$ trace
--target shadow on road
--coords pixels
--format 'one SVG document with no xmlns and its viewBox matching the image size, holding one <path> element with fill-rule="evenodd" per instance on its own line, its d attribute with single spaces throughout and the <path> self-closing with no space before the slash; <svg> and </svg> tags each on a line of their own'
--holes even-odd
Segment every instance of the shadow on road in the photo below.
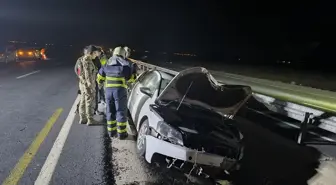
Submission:
<svg viewBox="0 0 336 185">
<path fill-rule="evenodd" d="M 316 169 L 319 164 L 320 152 L 314 148 L 302 146 L 298 145 L 292 137 L 299 132 L 291 128 L 287 130 L 291 133 L 289 138 L 278 133 L 279 130 L 267 128 L 279 124 L 277 121 L 248 110 L 244 110 L 235 118 L 238 122 L 238 126 L 244 134 L 245 142 L 246 147 L 241 170 L 236 174 L 234 174 L 235 180 L 235 184 L 240 185 L 305 185 L 312 176 L 316 174 Z M 266 111 L 262 106 L 258 109 Z M 255 103 L 254 106 L 258 106 Z"/>
</svg>

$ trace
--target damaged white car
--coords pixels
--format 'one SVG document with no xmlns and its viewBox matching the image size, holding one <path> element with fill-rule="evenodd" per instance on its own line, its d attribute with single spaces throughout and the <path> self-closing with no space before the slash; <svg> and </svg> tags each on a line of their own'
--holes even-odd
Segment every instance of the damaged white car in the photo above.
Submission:
<svg viewBox="0 0 336 185">
<path fill-rule="evenodd" d="M 252 94 L 251 88 L 247 86 L 225 85 L 219 84 L 205 68 L 199 67 L 195 67 L 181 71 L 175 76 L 156 70 L 147 71 L 140 75 L 136 82 L 130 91 L 128 103 L 129 113 L 138 133 L 137 142 L 137 151 L 139 155 L 144 156 L 147 162 L 151 163 L 154 155 L 166 156 L 168 167 L 174 166 L 180 168 L 190 168 L 195 169 L 195 173 L 207 175 L 207 170 L 217 169 L 221 173 L 229 173 L 239 168 L 239 162 L 243 156 L 243 136 L 235 125 L 235 121 L 231 119 Z"/>
</svg>

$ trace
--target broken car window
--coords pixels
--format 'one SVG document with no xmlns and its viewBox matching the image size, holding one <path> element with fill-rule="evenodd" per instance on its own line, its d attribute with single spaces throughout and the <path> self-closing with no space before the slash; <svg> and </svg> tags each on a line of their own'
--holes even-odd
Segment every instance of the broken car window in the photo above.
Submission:
<svg viewBox="0 0 336 185">
<path fill-rule="evenodd" d="M 148 73 L 143 79 L 140 83 L 145 87 L 148 87 L 153 94 L 157 88 L 158 89 L 160 81 L 160 77 L 157 73 L 153 71 L 153 72 Z"/>
</svg>

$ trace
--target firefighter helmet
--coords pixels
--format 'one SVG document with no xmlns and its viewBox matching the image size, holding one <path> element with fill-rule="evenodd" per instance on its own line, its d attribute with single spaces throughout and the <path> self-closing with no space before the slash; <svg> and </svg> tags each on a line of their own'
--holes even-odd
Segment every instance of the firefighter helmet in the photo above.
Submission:
<svg viewBox="0 0 336 185">
<path fill-rule="evenodd" d="M 116 47 L 113 51 L 113 56 L 118 55 L 124 58 L 126 58 L 126 52 L 124 48 L 119 46 L 120 47 Z"/>
<path fill-rule="evenodd" d="M 131 53 L 131 49 L 129 47 L 125 46 L 124 49 L 126 52 L 126 58 L 130 57 Z"/>
</svg>

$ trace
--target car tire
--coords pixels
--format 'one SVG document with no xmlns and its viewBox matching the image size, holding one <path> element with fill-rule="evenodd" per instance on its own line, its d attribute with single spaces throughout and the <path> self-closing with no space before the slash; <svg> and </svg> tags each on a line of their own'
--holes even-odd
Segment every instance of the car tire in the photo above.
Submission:
<svg viewBox="0 0 336 185">
<path fill-rule="evenodd" d="M 144 137 L 150 133 L 148 120 L 146 119 L 141 125 L 139 130 L 138 132 L 137 139 L 136 150 L 138 155 L 142 157 L 144 157 L 146 152 L 146 137 Z"/>
</svg>

